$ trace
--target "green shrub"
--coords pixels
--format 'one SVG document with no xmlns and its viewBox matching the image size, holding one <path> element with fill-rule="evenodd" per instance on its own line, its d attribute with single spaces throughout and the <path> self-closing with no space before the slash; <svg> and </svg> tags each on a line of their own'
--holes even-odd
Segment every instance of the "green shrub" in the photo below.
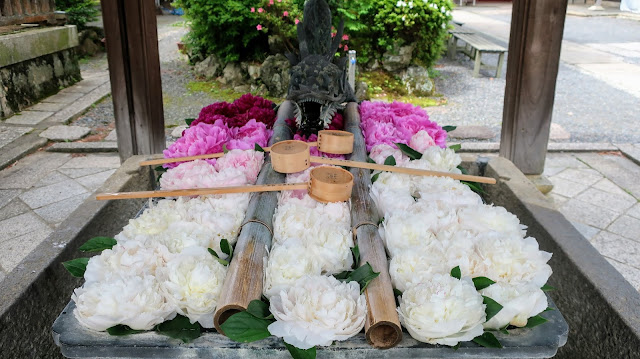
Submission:
<svg viewBox="0 0 640 359">
<path fill-rule="evenodd" d="M 57 10 L 61 10 L 66 12 L 68 23 L 76 26 L 80 29 L 84 29 L 86 24 L 97 19 L 99 12 L 95 5 L 93 0 L 56 0 L 55 5 Z"/>
<path fill-rule="evenodd" d="M 186 16 L 190 22 L 190 31 L 187 37 L 186 41 L 195 61 L 200 60 L 211 54 L 217 55 L 225 62 L 241 61 L 259 59 L 265 57 L 268 46 L 267 36 L 264 32 L 256 30 L 257 18 L 256 14 L 250 11 L 251 7 L 255 7 L 255 0 L 219 0 L 215 1 L 207 0 L 177 0 L 174 6 L 183 8 Z"/>
<path fill-rule="evenodd" d="M 365 16 L 365 22 L 372 27 L 365 31 L 371 31 L 372 49 L 378 54 L 394 49 L 394 45 L 401 46 L 416 42 L 416 46 L 414 50 L 414 58 L 427 67 L 432 67 L 439 57 L 445 47 L 448 23 L 452 20 L 451 12 L 453 5 L 451 0 L 424 0 L 406 1 L 372 0 L 373 7 Z"/>
<path fill-rule="evenodd" d="M 298 48 L 297 35 L 297 23 L 302 17 L 302 11 L 296 1 L 298 0 L 264 0 L 260 1 L 256 1 L 256 6 L 252 7 L 250 11 L 255 12 L 258 19 L 258 29 L 268 35 L 272 35 L 279 38 L 289 52 L 296 52 Z"/>
</svg>

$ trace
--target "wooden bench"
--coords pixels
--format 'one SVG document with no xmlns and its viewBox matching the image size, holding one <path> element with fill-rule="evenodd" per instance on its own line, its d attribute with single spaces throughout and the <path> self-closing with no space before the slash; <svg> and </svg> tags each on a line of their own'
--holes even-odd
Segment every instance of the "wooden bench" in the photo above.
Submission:
<svg viewBox="0 0 640 359">
<path fill-rule="evenodd" d="M 479 77 L 479 72 L 481 68 L 496 70 L 496 78 L 500 77 L 504 60 L 504 56 L 507 49 L 487 39 L 476 33 L 456 25 L 454 25 L 454 29 L 450 30 L 451 37 L 449 40 L 449 47 L 448 52 L 451 59 L 455 58 L 457 51 L 461 51 L 471 58 L 475 59 L 475 63 L 473 77 Z M 497 66 L 493 66 L 482 63 L 481 57 L 483 53 L 499 53 L 499 57 Z M 459 39 L 465 42 L 465 46 L 458 47 L 457 43 Z"/>
</svg>

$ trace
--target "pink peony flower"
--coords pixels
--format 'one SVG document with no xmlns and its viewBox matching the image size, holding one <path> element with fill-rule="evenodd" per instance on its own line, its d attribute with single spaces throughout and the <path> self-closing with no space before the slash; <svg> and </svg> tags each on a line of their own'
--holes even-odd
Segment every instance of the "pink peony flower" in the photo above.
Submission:
<svg viewBox="0 0 640 359">
<path fill-rule="evenodd" d="M 210 180 L 216 176 L 217 172 L 214 166 L 203 160 L 194 160 L 196 161 L 186 162 L 181 164 L 174 168 L 169 169 L 160 179 L 160 185 L 162 190 L 171 190 L 195 188 L 204 188 L 213 187 L 208 185 Z"/>
<path fill-rule="evenodd" d="M 248 150 L 231 150 L 222 157 L 217 160 L 215 167 L 217 171 L 221 172 L 229 168 L 233 168 L 241 170 L 245 175 L 249 183 L 254 184 L 256 181 L 264 161 L 264 154 L 263 152 Z"/>
<path fill-rule="evenodd" d="M 428 133 L 426 130 L 421 130 L 414 134 L 411 138 L 409 142 L 409 146 L 419 152 L 424 153 L 427 148 L 432 146 L 436 146 L 435 142 Z"/>
<path fill-rule="evenodd" d="M 214 123 L 218 120 L 222 120 L 226 123 L 228 118 L 231 118 L 238 115 L 238 111 L 237 107 L 232 104 L 223 101 L 221 102 L 217 102 L 207 106 L 202 109 L 197 119 L 193 123 L 192 121 L 191 127 L 195 126 L 202 122 L 210 124 Z"/>
<path fill-rule="evenodd" d="M 202 123 L 191 127 L 184 131 L 183 137 L 179 139 L 163 152 L 165 158 L 172 158 L 218 153 L 223 151 L 223 145 L 232 138 L 232 132 L 220 119 L 213 124 Z M 177 167 L 179 163 L 171 163 L 164 165 L 167 168 Z M 214 164 L 216 160 L 207 160 L 209 163 Z"/>
<path fill-rule="evenodd" d="M 344 128 L 344 119 L 342 114 L 338 113 L 336 113 L 333 118 L 331 122 L 327 128 L 329 130 L 343 130 Z"/>
<path fill-rule="evenodd" d="M 232 135 L 233 139 L 229 141 L 228 148 L 231 149 L 241 149 L 245 150 L 254 149 L 256 143 L 262 147 L 266 147 L 273 132 L 272 130 L 268 130 L 265 124 L 260 122 L 257 122 L 253 119 L 243 126 L 239 128 L 232 128 Z"/>
<path fill-rule="evenodd" d="M 396 162 L 396 166 L 402 167 L 409 163 L 410 159 L 394 146 L 391 146 L 387 144 L 379 144 L 372 147 L 369 157 L 374 160 L 378 164 L 384 164 L 385 160 L 390 156 L 393 156 Z"/>
<path fill-rule="evenodd" d="M 260 24 L 259 23 L 256 27 L 258 31 L 262 30 L 262 25 Z"/>
</svg>

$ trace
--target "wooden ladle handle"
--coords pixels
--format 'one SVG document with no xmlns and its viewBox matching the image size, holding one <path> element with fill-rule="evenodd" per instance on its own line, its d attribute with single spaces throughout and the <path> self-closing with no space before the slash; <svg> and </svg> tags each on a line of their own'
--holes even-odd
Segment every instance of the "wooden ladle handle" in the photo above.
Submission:
<svg viewBox="0 0 640 359">
<path fill-rule="evenodd" d="M 239 193 L 245 193 L 269 191 L 295 190 L 308 189 L 309 183 L 303 183 L 278 184 L 264 185 L 254 185 L 196 189 L 166 190 L 131 192 L 109 193 L 104 193 L 96 195 L 96 200 L 105 200 L 128 199 L 147 198 L 170 197 L 209 195 Z"/>
</svg>

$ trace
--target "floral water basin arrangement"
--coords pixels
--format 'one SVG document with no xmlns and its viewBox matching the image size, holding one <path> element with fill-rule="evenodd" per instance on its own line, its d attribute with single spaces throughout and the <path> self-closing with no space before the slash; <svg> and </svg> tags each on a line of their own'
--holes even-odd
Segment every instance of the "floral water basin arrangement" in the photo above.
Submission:
<svg viewBox="0 0 640 359">
<path fill-rule="evenodd" d="M 166 356 L 168 348 L 176 355 L 191 355 L 190 350 L 217 355 L 235 356 L 241 352 L 252 357 L 280 357 L 285 349 L 295 358 L 343 355 L 342 351 L 351 351 L 353 355 L 373 357 L 441 356 L 450 346 L 473 358 L 493 356 L 474 348 L 512 351 L 522 357 L 521 338 L 551 351 L 563 344 L 555 337 L 546 339 L 544 332 L 562 336 L 563 320 L 543 291 L 553 289 L 545 284 L 553 272 L 547 263 L 552 255 L 540 250 L 536 240 L 526 236 L 526 226 L 504 208 L 484 203 L 478 193 L 480 186 L 451 179 L 372 171 L 370 193 L 381 218 L 378 229 L 388 256 L 388 270 L 395 293 L 397 316 L 408 334 L 396 347 L 383 352 L 368 345 L 362 333 L 370 309 L 365 290 L 379 275 L 370 264 L 361 260 L 351 221 L 351 202 L 318 203 L 303 189 L 280 192 L 273 217 L 272 244 L 264 258 L 262 296 L 251 302 L 246 310 L 229 316 L 215 333 L 214 317 L 250 200 L 249 193 L 167 199 L 154 202 L 113 238 L 93 238 L 80 249 L 101 254 L 64 263 L 72 274 L 86 278 L 83 286 L 75 290 L 68 310 L 71 316 L 61 315 L 56 324 L 73 327 L 75 331 L 106 332 L 130 351 L 144 350 L 146 355 Z M 187 148 L 202 154 L 220 149 L 228 153 L 213 161 L 198 160 L 179 164 L 165 172 L 159 182 L 162 189 L 182 189 L 255 184 L 266 156 L 255 149 L 267 144 L 272 124 L 265 126 L 261 136 L 246 137 L 247 146 L 233 148 L 234 128 L 266 122 L 249 120 L 230 123 L 229 105 L 218 104 L 203 112 L 209 120 L 191 124 L 180 143 L 169 149 Z M 446 133 L 452 127 L 441 127 L 428 119 L 426 111 L 408 104 L 363 103 L 360 108 L 362 131 L 371 162 L 408 168 L 463 173 L 460 155 L 446 145 Z M 286 176 L 286 183 L 308 182 L 312 168 Z M 116 343 L 107 336 L 87 336 L 89 342 Z M 219 138 L 208 134 L 224 130 L 228 127 L 225 143 L 218 144 Z M 203 133 L 199 127 L 209 125 L 205 135 L 187 136 L 189 131 Z M 550 320 L 548 330 L 531 329 Z M 182 346 L 165 336 L 192 343 Z M 312 142 L 314 138 L 298 136 Z"/>
</svg>

